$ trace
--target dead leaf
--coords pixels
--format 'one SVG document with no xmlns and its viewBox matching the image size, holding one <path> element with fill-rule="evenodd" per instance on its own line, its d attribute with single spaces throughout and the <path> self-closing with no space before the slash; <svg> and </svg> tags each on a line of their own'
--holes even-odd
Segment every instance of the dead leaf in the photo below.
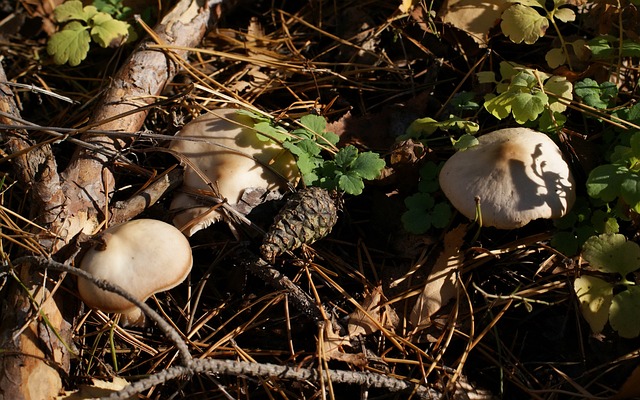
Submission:
<svg viewBox="0 0 640 400">
<path fill-rule="evenodd" d="M 112 382 L 105 381 L 97 379 L 92 379 L 92 384 L 80 385 L 79 389 L 75 391 L 67 391 L 62 395 L 55 398 L 58 400 L 75 400 L 84 399 L 103 398 L 108 396 L 113 393 L 117 392 L 128 386 L 129 382 L 122 378 L 118 377 L 114 377 Z M 137 397 L 136 395 L 129 398 Z"/>
<path fill-rule="evenodd" d="M 444 2 L 438 13 L 443 22 L 447 23 L 465 32 L 481 47 L 486 47 L 489 36 L 489 31 L 496 26 L 500 19 L 503 11 L 512 3 L 507 0 L 487 0 L 483 1 L 471 0 L 452 0 Z"/>
<path fill-rule="evenodd" d="M 366 366 L 367 362 L 365 354 L 361 353 L 347 353 L 344 351 L 344 347 L 350 347 L 350 341 L 348 336 L 341 336 L 334 332 L 332 324 L 328 322 L 324 323 L 323 338 L 319 342 L 322 347 L 322 353 L 324 357 L 330 360 L 336 360 L 345 362 L 360 367 Z"/>
<path fill-rule="evenodd" d="M 367 335 L 378 331 L 380 326 L 394 330 L 400 320 L 394 310 L 389 306 L 384 304 L 387 300 L 383 293 L 382 286 L 377 286 L 365 298 L 361 305 L 363 310 L 357 309 L 349 315 L 348 330 L 350 337 L 361 335 Z"/>
<path fill-rule="evenodd" d="M 446 233 L 444 237 L 444 247 L 427 279 L 423 290 L 410 314 L 410 321 L 415 328 L 422 329 L 430 325 L 430 317 L 444 305 L 452 299 L 456 297 L 458 288 L 456 276 L 456 272 L 462 264 L 463 258 L 460 248 L 463 243 L 468 226 L 467 224 L 462 224 Z"/>
</svg>

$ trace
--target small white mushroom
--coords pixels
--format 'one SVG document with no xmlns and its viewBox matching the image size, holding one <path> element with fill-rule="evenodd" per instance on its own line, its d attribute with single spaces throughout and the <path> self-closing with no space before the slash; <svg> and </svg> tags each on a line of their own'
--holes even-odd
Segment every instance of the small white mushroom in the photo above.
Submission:
<svg viewBox="0 0 640 400">
<path fill-rule="evenodd" d="M 439 183 L 445 195 L 458 210 L 469 219 L 474 219 L 479 204 L 483 225 L 504 229 L 513 229 L 521 227 L 536 219 L 560 218 L 569 211 L 575 200 L 574 181 L 569 167 L 556 144 L 545 134 L 526 128 L 506 128 L 478 137 L 479 145 L 455 153 L 444 165 L 439 176 Z"/>
<path fill-rule="evenodd" d="M 250 117 L 239 114 L 233 109 L 217 109 L 201 116 L 186 124 L 176 136 L 182 140 L 175 140 L 171 143 L 170 148 L 186 157 L 192 164 L 205 174 L 218 191 L 220 196 L 233 206 L 237 204 L 246 189 L 256 188 L 266 192 L 285 188 L 289 182 L 295 183 L 299 174 L 294 157 L 291 153 L 272 141 L 262 141 L 258 137 Z M 173 222 L 185 235 L 190 236 L 196 232 L 221 219 L 221 213 L 198 201 L 190 192 L 211 192 L 211 188 L 203 178 L 189 165 L 185 165 L 183 191 L 175 195 L 170 208 L 177 213 Z"/>
<path fill-rule="evenodd" d="M 150 219 L 138 219 L 108 228 L 100 234 L 99 243 L 87 251 L 80 262 L 80 268 L 99 278 L 119 286 L 143 302 L 153 294 L 173 288 L 182 282 L 190 272 L 192 265 L 192 252 L 188 240 L 177 228 L 164 222 Z M 80 278 L 78 282 L 79 295 L 89 307 L 108 312 L 123 314 L 121 320 L 125 324 L 139 324 L 144 320 L 144 316 L 139 308 L 119 295 L 99 288 L 90 281 Z"/>
</svg>

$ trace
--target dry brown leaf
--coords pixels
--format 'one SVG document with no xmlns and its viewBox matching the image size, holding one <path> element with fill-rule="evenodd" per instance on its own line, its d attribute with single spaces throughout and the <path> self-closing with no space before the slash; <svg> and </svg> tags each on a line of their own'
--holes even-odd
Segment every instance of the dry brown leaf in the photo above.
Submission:
<svg viewBox="0 0 640 400">
<path fill-rule="evenodd" d="M 80 385 L 79 390 L 66 392 L 62 395 L 55 398 L 58 400 L 73 400 L 86 399 L 103 398 L 108 396 L 113 393 L 118 392 L 129 384 L 125 379 L 118 377 L 114 377 L 112 382 L 104 381 L 97 379 L 92 379 L 92 384 L 88 385 Z"/>
<path fill-rule="evenodd" d="M 367 362 L 366 357 L 363 353 L 347 353 L 342 350 L 344 346 L 350 347 L 350 341 L 348 336 L 341 336 L 334 332 L 332 324 L 327 322 L 324 326 L 323 337 L 320 342 L 322 345 L 322 353 L 328 360 L 336 360 L 346 362 L 359 367 L 365 367 Z"/>
<path fill-rule="evenodd" d="M 394 330 L 400 320 L 394 310 L 389 306 L 384 304 L 387 300 L 383 293 L 382 286 L 377 286 L 365 298 L 361 305 L 363 310 L 357 309 L 349 315 L 348 332 L 350 337 L 361 335 L 367 335 L 378 331 L 380 326 Z"/>
<path fill-rule="evenodd" d="M 450 300 L 456 297 L 458 288 L 457 284 L 456 273 L 463 260 L 463 255 L 460 251 L 468 226 L 467 224 L 462 224 L 446 233 L 444 237 L 444 247 L 427 279 L 423 290 L 410 314 L 410 321 L 415 328 L 421 329 L 430 325 L 430 320 L 431 316 Z"/>
<path fill-rule="evenodd" d="M 507 0 L 486 0 L 482 1 L 472 0 L 451 0 L 447 2 L 444 2 L 438 13 L 443 22 L 447 23 L 469 34 L 474 41 L 482 47 L 486 47 L 487 44 L 489 31 L 496 26 L 500 19 L 503 11 L 512 3 Z"/>
</svg>

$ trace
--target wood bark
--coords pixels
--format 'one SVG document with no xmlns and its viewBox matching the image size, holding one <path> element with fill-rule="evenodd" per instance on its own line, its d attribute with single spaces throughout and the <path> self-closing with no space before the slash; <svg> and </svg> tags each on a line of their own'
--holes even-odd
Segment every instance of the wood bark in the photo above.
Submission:
<svg viewBox="0 0 640 400">
<path fill-rule="evenodd" d="M 43 255 L 53 255 L 79 233 L 91 234 L 96 231 L 106 217 L 110 196 L 117 185 L 111 168 L 114 155 L 126 148 L 128 142 L 103 135 L 84 135 L 81 140 L 98 145 L 105 151 L 99 152 L 78 148 L 68 166 L 61 174 L 57 173 L 56 161 L 49 145 L 37 146 L 23 130 L 1 131 L 7 153 L 15 156 L 12 160 L 15 179 L 28 189 L 30 197 L 31 216 L 52 234 L 40 235 L 39 240 Z M 24 287 L 11 279 L 3 294 L 0 345 L 3 350 L 0 360 L 0 399 L 27 399 L 40 400 L 54 398 L 62 387 L 62 377 L 69 372 L 70 356 L 68 346 L 72 344 L 71 325 L 76 309 L 76 300 L 67 294 L 64 298 L 58 293 L 51 295 L 50 288 L 43 285 L 43 276 L 26 267 L 17 268 L 16 273 Z M 147 49 L 147 44 L 157 42 L 147 39 L 139 45 L 116 75 L 109 79 L 109 85 L 90 122 L 91 127 L 122 132 L 136 132 L 141 128 L 147 113 L 146 106 L 152 103 L 176 74 L 179 67 L 164 51 Z M 180 0 L 154 29 L 160 43 L 188 47 L 196 47 L 215 18 L 214 11 L 220 0 Z M 11 90 L 0 83 L 0 110 L 9 115 L 19 116 Z M 143 210 L 139 199 L 132 199 L 137 208 L 129 212 L 118 207 L 116 213 L 121 220 Z M 187 51 L 174 51 L 175 56 L 185 59 Z M 13 124 L 9 118 L 0 117 L 2 124 Z M 8 81 L 0 67 L 0 82 Z M 169 188 L 170 184 L 161 183 L 158 187 Z M 58 339 L 54 331 L 63 339 Z"/>
</svg>

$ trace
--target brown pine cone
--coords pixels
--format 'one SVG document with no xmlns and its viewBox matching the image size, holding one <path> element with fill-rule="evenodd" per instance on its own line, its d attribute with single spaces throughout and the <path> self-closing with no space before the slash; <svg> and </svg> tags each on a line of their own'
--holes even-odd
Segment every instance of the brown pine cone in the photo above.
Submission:
<svg viewBox="0 0 640 400">
<path fill-rule="evenodd" d="M 327 190 L 316 187 L 308 187 L 301 190 L 291 196 L 278 214 L 263 240 L 260 250 L 264 259 L 271 262 L 279 255 L 287 251 L 293 250 L 306 244 L 310 244 L 328 235 L 337 221 L 337 209 L 335 201 Z"/>
</svg>

